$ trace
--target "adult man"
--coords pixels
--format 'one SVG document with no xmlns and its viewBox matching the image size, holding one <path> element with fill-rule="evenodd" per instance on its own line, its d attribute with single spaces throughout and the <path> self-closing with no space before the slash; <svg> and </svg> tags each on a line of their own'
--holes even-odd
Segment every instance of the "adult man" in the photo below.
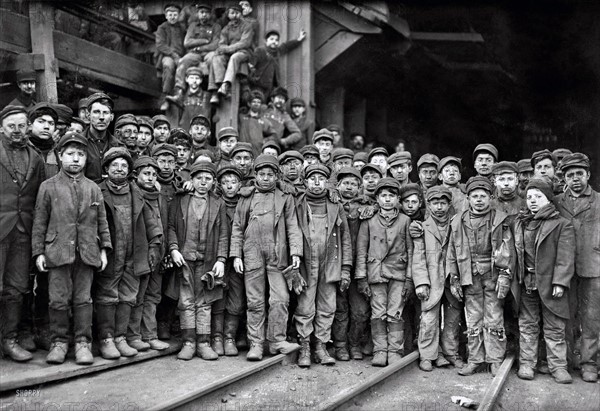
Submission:
<svg viewBox="0 0 600 411">
<path fill-rule="evenodd" d="M 127 113 L 120 116 L 115 123 L 115 136 L 127 149 L 132 159 L 137 156 L 137 136 L 139 129 L 137 118 L 132 114 Z"/>
<path fill-rule="evenodd" d="M 27 144 L 26 133 L 28 125 L 27 113 L 24 106 L 9 105 L 0 111 L 0 175 L 2 183 L 2 193 L 0 201 L 0 310 L 3 320 L 2 351 L 15 361 L 29 361 L 32 357 L 31 353 L 21 348 L 17 341 L 17 331 L 21 316 L 21 310 L 24 294 L 28 292 L 29 278 L 29 264 L 31 257 L 31 236 L 33 220 L 33 212 L 39 187 L 45 178 L 44 161 L 34 148 Z"/>
<path fill-rule="evenodd" d="M 306 111 L 307 110 L 305 101 L 299 97 L 291 98 L 290 104 L 291 110 L 291 116 L 294 121 L 300 130 L 302 138 L 289 149 L 298 150 L 307 144 L 308 144 L 315 130 L 315 126 L 314 121 L 308 119 Z"/>
<path fill-rule="evenodd" d="M 16 75 L 17 79 L 17 84 L 20 90 L 19 95 L 9 103 L 9 105 L 22 106 L 28 109 L 32 108 L 36 103 L 35 99 L 36 89 L 36 75 L 35 71 L 29 70 L 19 70 Z"/>
<path fill-rule="evenodd" d="M 363 152 L 365 147 L 365 138 L 363 134 L 359 133 L 352 133 L 350 136 L 350 145 L 352 150 L 356 153 Z"/>
<path fill-rule="evenodd" d="M 239 141 L 252 144 L 254 156 L 260 155 L 264 140 L 277 140 L 277 134 L 270 121 L 264 118 L 261 113 L 261 108 L 265 100 L 263 93 L 255 89 L 251 94 L 248 104 L 248 110 L 240 110 L 239 117 Z"/>
<path fill-rule="evenodd" d="M 285 104 L 288 98 L 288 93 L 286 89 L 278 86 L 271 94 L 271 102 L 264 114 L 263 117 L 270 121 L 276 134 L 276 139 L 280 144 L 283 151 L 290 149 L 296 149 L 302 138 L 302 135 L 300 130 L 295 122 L 285 110 Z"/>
<path fill-rule="evenodd" d="M 160 108 L 163 111 L 168 109 L 168 103 L 164 98 L 172 91 L 174 84 L 174 76 L 176 68 L 185 52 L 184 45 L 185 29 L 183 24 L 178 20 L 181 8 L 178 4 L 169 3 L 165 5 L 164 10 L 166 21 L 159 26 L 155 34 L 156 40 L 157 57 L 156 66 L 160 73 L 162 71 L 162 94 L 163 102 Z"/>
<path fill-rule="evenodd" d="M 558 210 L 563 217 L 571 220 L 575 229 L 576 248 L 575 259 L 575 275 L 572 282 L 570 294 L 571 304 L 571 323 L 577 323 L 573 320 L 577 315 L 581 323 L 581 354 L 582 380 L 589 382 L 596 382 L 598 378 L 598 354 L 600 326 L 600 273 L 600 254 L 599 250 L 600 238 L 600 194 L 592 189 L 589 184 L 590 172 L 590 159 L 583 153 L 574 153 L 562 158 L 562 169 L 567 187 L 564 194 L 559 195 L 556 201 Z"/>
<path fill-rule="evenodd" d="M 498 150 L 494 145 L 487 143 L 477 145 L 473 152 L 474 167 L 478 175 L 486 177 L 492 179 L 492 165 L 498 161 Z"/>
</svg>

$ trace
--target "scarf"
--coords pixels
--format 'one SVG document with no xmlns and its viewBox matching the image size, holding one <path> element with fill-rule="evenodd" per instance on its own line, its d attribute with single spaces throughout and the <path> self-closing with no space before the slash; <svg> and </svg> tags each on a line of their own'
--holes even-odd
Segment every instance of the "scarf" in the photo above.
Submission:
<svg viewBox="0 0 600 411">
<path fill-rule="evenodd" d="M 430 213 L 431 218 L 434 220 L 437 226 L 441 226 L 443 227 L 447 225 L 450 218 L 450 214 L 449 213 L 445 213 L 445 214 L 443 217 L 439 217 L 434 214 L 435 213 Z"/>
<path fill-rule="evenodd" d="M 51 138 L 47 139 L 43 139 L 37 136 L 31 135 L 29 137 L 29 141 L 37 148 L 44 153 L 46 153 L 50 151 L 54 145 L 54 140 Z"/>
<path fill-rule="evenodd" d="M 470 218 L 474 219 L 475 218 L 480 218 L 484 216 L 490 212 L 491 210 L 491 205 L 488 205 L 488 206 L 485 210 L 481 211 L 477 211 L 471 208 L 469 208 L 469 214 Z"/>
<path fill-rule="evenodd" d="M 117 182 L 110 180 L 106 179 L 106 185 L 110 192 L 116 195 L 121 195 L 126 194 L 130 192 L 130 188 L 128 184 L 126 178 L 124 182 L 125 183 L 120 184 Z"/>
<path fill-rule="evenodd" d="M 234 208 L 236 207 L 239 200 L 239 195 L 233 196 L 235 197 L 230 198 L 223 196 L 221 196 L 221 198 L 225 204 L 227 208 Z"/>
<path fill-rule="evenodd" d="M 554 204 L 551 202 L 539 210 L 535 214 L 528 210 L 520 213 L 517 217 L 518 220 L 522 222 L 525 226 L 534 220 L 546 220 L 556 218 L 559 214 Z"/>
<path fill-rule="evenodd" d="M 157 174 L 157 179 L 161 185 L 166 185 L 170 184 L 173 180 L 175 176 L 175 174 L 173 170 L 169 175 L 165 176 L 162 171 Z"/>
<path fill-rule="evenodd" d="M 513 191 L 511 194 L 507 195 L 502 194 L 500 190 L 498 190 L 498 196 L 497 198 L 502 201 L 512 201 L 517 195 L 517 190 Z"/>
<path fill-rule="evenodd" d="M 268 184 L 268 186 L 264 187 L 257 181 L 256 185 L 256 189 L 260 192 L 263 193 L 274 192 L 274 190 L 276 186 L 276 182 L 274 180 L 273 182 Z"/>
<path fill-rule="evenodd" d="M 144 199 L 149 200 L 155 201 L 159 198 L 160 192 L 154 188 L 155 189 L 149 190 L 147 189 L 138 185 L 141 191 L 144 198 Z"/>
<path fill-rule="evenodd" d="M 15 149 L 24 149 L 27 145 L 27 139 L 22 140 L 24 141 L 16 142 L 4 135 L 2 136 L 4 137 L 2 140 L 5 147 Z"/>
</svg>

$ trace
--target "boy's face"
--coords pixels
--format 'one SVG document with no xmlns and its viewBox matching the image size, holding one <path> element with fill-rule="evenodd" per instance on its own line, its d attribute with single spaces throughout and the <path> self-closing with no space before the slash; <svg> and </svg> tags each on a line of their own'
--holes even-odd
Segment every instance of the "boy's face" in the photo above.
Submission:
<svg viewBox="0 0 600 411">
<path fill-rule="evenodd" d="M 256 173 L 256 181 L 259 186 L 266 188 L 274 184 L 277 179 L 276 172 L 270 167 L 261 167 Z"/>
<path fill-rule="evenodd" d="M 381 154 L 377 154 L 373 156 L 372 155 L 370 162 L 372 164 L 377 166 L 385 172 L 387 168 L 387 159 L 385 155 Z"/>
<path fill-rule="evenodd" d="M 518 174 L 519 183 L 520 187 L 525 188 L 527 185 L 530 179 L 533 175 L 533 172 L 531 171 L 525 171 L 527 172 L 522 172 Z"/>
<path fill-rule="evenodd" d="M 193 74 L 189 74 L 191 75 L 186 76 L 186 82 L 188 85 L 189 89 L 196 91 L 200 86 L 202 81 L 202 79 L 199 75 Z"/>
<path fill-rule="evenodd" d="M 555 174 L 555 169 L 551 159 L 545 158 L 536 163 L 534 169 L 534 175 L 537 177 L 546 176 L 552 179 Z"/>
<path fill-rule="evenodd" d="M 26 138 L 26 134 L 29 122 L 25 113 L 16 113 L 8 116 L 2 120 L 2 126 L 0 130 L 5 135 L 9 142 L 18 143 L 22 143 Z"/>
<path fill-rule="evenodd" d="M 191 148 L 186 145 L 176 145 L 178 155 L 177 156 L 177 165 L 182 166 L 187 164 L 189 160 L 191 153 Z"/>
<path fill-rule="evenodd" d="M 489 207 L 491 199 L 491 194 L 485 190 L 481 189 L 474 189 L 468 194 L 468 198 L 471 209 L 481 212 L 486 210 Z"/>
<path fill-rule="evenodd" d="M 308 191 L 314 194 L 320 194 L 324 192 L 326 188 L 327 178 L 326 176 L 320 173 L 312 173 L 306 180 L 306 185 Z"/>
<path fill-rule="evenodd" d="M 255 113 L 259 112 L 262 105 L 262 102 L 260 98 L 253 98 L 249 103 L 249 107 L 251 111 Z"/>
<path fill-rule="evenodd" d="M 265 44 L 267 48 L 272 49 L 276 49 L 279 45 L 279 36 L 275 34 L 270 34 L 265 40 Z"/>
<path fill-rule="evenodd" d="M 448 200 L 444 198 L 434 198 L 428 202 L 429 208 L 431 213 L 437 217 L 444 217 L 448 214 L 450 204 Z"/>
<path fill-rule="evenodd" d="M 480 153 L 475 157 L 474 167 L 479 175 L 486 176 L 490 175 L 492 171 L 492 167 L 495 162 L 494 158 L 491 154 L 487 153 Z"/>
<path fill-rule="evenodd" d="M 78 110 L 78 117 L 83 120 L 89 120 L 89 118 L 88 109 L 84 107 Z"/>
<path fill-rule="evenodd" d="M 397 208 L 398 204 L 399 198 L 398 194 L 391 190 L 384 188 L 377 193 L 377 201 L 379 206 L 382 210 L 389 211 L 395 208 Z"/>
<path fill-rule="evenodd" d="M 137 146 L 137 141 L 138 127 L 132 124 L 128 124 L 121 127 L 117 130 L 117 135 L 123 144 L 128 147 L 133 147 Z"/>
<path fill-rule="evenodd" d="M 44 140 L 51 139 L 55 130 L 55 123 L 53 118 L 49 115 L 43 115 L 35 119 L 31 125 L 31 134 Z"/>
<path fill-rule="evenodd" d="M 70 131 L 76 132 L 80 134 L 82 134 L 84 130 L 84 128 L 82 124 L 76 122 L 72 122 L 70 125 L 69 130 Z"/>
<path fill-rule="evenodd" d="M 315 145 L 319 151 L 319 152 L 322 157 L 327 157 L 330 153 L 332 149 L 332 145 L 333 145 L 331 140 L 323 138 L 321 138 L 315 142 Z"/>
<path fill-rule="evenodd" d="M 235 154 L 232 160 L 233 162 L 238 168 L 242 173 L 245 177 L 250 171 L 252 166 L 253 160 L 251 153 L 244 151 L 240 151 Z"/>
<path fill-rule="evenodd" d="M 550 203 L 550 202 L 544 193 L 539 190 L 534 188 L 527 189 L 527 195 L 526 200 L 528 209 L 533 213 L 537 213 L 541 208 Z"/>
<path fill-rule="evenodd" d="M 90 125 L 96 130 L 100 132 L 106 131 L 110 123 L 112 122 L 114 115 L 110 107 L 99 102 L 94 102 L 90 108 L 89 113 Z"/>
<path fill-rule="evenodd" d="M 454 164 L 449 164 L 444 166 L 441 172 L 439 177 L 443 183 L 449 186 L 453 186 L 459 183 L 461 179 L 461 173 L 458 166 Z"/>
<path fill-rule="evenodd" d="M 208 193 L 211 189 L 214 183 L 214 177 L 211 173 L 202 171 L 195 174 L 192 178 L 192 183 L 194 188 L 196 192 L 200 194 L 204 194 Z"/>
<path fill-rule="evenodd" d="M 310 154 L 305 154 L 304 157 L 304 168 L 308 167 L 308 165 L 317 164 L 319 161 L 318 157 L 315 156 Z"/>
<path fill-rule="evenodd" d="M 353 163 L 353 167 L 359 170 L 366 164 L 364 161 L 359 160 L 355 160 Z"/>
<path fill-rule="evenodd" d="M 350 167 L 352 163 L 352 160 L 348 158 L 340 158 L 342 159 L 338 159 L 333 163 L 335 172 L 336 171 L 339 171 L 341 168 L 346 167 Z"/>
<path fill-rule="evenodd" d="M 333 138 L 333 143 L 336 144 L 341 140 L 341 135 L 338 130 L 333 130 L 331 131 Z"/>
<path fill-rule="evenodd" d="M 204 24 L 205 23 L 210 19 L 210 12 L 209 10 L 205 8 L 202 8 L 198 10 L 198 18 L 200 22 Z"/>
<path fill-rule="evenodd" d="M 240 1 L 239 4 L 242 9 L 242 13 L 244 17 L 245 16 L 249 15 L 252 11 L 253 9 L 249 1 Z"/>
<path fill-rule="evenodd" d="M 438 175 L 437 168 L 432 165 L 422 165 L 419 169 L 419 179 L 422 185 L 427 188 L 431 187 L 435 185 L 438 179 Z"/>
<path fill-rule="evenodd" d="M 137 137 L 137 143 L 138 147 L 143 148 L 149 147 L 148 146 L 152 140 L 153 132 L 149 127 L 145 126 L 140 126 L 139 131 Z"/>
<path fill-rule="evenodd" d="M 590 171 L 589 171 L 582 167 L 571 167 L 566 170 L 564 174 L 565 182 L 568 188 L 574 192 L 579 194 L 584 192 L 587 188 L 589 179 L 591 175 Z"/>
<path fill-rule="evenodd" d="M 290 160 L 281 165 L 282 173 L 284 177 L 291 181 L 296 180 L 300 175 L 303 164 L 300 160 L 294 158 Z"/>
<path fill-rule="evenodd" d="M 237 143 L 237 138 L 234 136 L 230 136 L 224 138 L 219 141 L 219 146 L 220 150 L 227 154 L 229 154 L 233 148 L 234 148 Z"/>
<path fill-rule="evenodd" d="M 412 194 L 402 200 L 402 208 L 405 214 L 410 217 L 414 216 L 418 211 L 421 205 L 421 201 L 418 195 Z"/>
<path fill-rule="evenodd" d="M 262 150 L 262 154 L 273 155 L 271 156 L 278 157 L 278 153 L 276 149 L 272 147 L 268 146 L 270 147 L 266 147 Z"/>
<path fill-rule="evenodd" d="M 160 173 L 164 176 L 168 176 L 174 171 L 175 167 L 176 161 L 174 156 L 170 155 L 160 154 L 156 159 L 160 169 Z"/>
<path fill-rule="evenodd" d="M 236 196 L 241 186 L 241 182 L 237 175 L 233 174 L 224 174 L 220 180 L 220 184 L 222 191 L 224 197 L 228 198 L 232 198 Z"/>
<path fill-rule="evenodd" d="M 292 114 L 296 117 L 301 117 L 306 111 L 306 110 L 305 106 L 299 105 L 295 105 L 291 107 L 292 109 Z"/>
<path fill-rule="evenodd" d="M 175 10 L 169 10 L 165 12 L 165 17 L 168 23 L 172 25 L 176 24 L 178 21 L 179 15 L 179 11 Z"/>
<path fill-rule="evenodd" d="M 353 148 L 359 150 L 360 150 L 364 148 L 364 137 L 360 135 L 354 135 L 351 141 L 352 147 Z"/>
<path fill-rule="evenodd" d="M 137 181 L 138 186 L 143 188 L 147 190 L 152 190 L 155 186 L 157 178 L 157 170 L 152 166 L 148 166 L 144 167 L 138 168 Z"/>
<path fill-rule="evenodd" d="M 337 187 L 340 194 L 343 198 L 347 199 L 351 199 L 357 196 L 361 186 L 360 180 L 357 177 L 349 176 L 344 178 L 338 182 Z"/>
<path fill-rule="evenodd" d="M 374 171 L 369 170 L 365 171 L 362 177 L 363 179 L 363 184 L 367 191 L 373 191 L 381 178 L 381 176 L 377 173 Z"/>
<path fill-rule="evenodd" d="M 61 164 L 61 168 L 69 174 L 74 175 L 79 174 L 83 169 L 86 163 L 87 153 L 85 149 L 79 145 L 74 144 L 70 144 L 65 147 L 61 150 L 63 151 L 59 153 L 59 157 Z"/>
<path fill-rule="evenodd" d="M 31 80 L 26 80 L 28 81 L 23 81 L 18 83 L 18 86 L 21 91 L 25 94 L 29 96 L 32 96 L 36 91 L 36 82 Z"/>
<path fill-rule="evenodd" d="M 283 110 L 286 100 L 283 96 L 279 95 L 276 95 L 272 97 L 272 99 L 273 105 L 277 108 L 281 110 Z"/>
<path fill-rule="evenodd" d="M 241 17 L 241 13 L 238 11 L 234 9 L 229 9 L 228 12 L 228 19 L 231 21 L 238 21 Z"/>
<path fill-rule="evenodd" d="M 126 159 L 122 158 L 116 158 L 110 162 L 107 168 L 108 179 L 117 181 L 126 179 L 126 178 L 129 173 L 129 164 Z"/>
<path fill-rule="evenodd" d="M 517 173 L 508 172 L 510 173 L 504 173 L 495 175 L 494 182 L 497 189 L 501 194 L 505 195 L 509 195 L 516 191 L 518 183 Z"/>
<path fill-rule="evenodd" d="M 168 125 L 163 123 L 159 123 L 154 129 L 154 139 L 155 139 L 157 143 L 165 143 L 167 140 L 169 136 L 170 131 Z"/>
<path fill-rule="evenodd" d="M 203 124 L 196 124 L 192 125 L 189 131 L 191 136 L 193 140 L 196 144 L 201 144 L 205 142 L 208 138 L 210 134 L 210 131 L 208 127 L 207 127 Z"/>
<path fill-rule="evenodd" d="M 408 163 L 402 163 L 390 167 L 389 170 L 393 177 L 398 181 L 403 182 L 408 180 L 409 175 L 412 170 L 412 165 Z"/>
</svg>

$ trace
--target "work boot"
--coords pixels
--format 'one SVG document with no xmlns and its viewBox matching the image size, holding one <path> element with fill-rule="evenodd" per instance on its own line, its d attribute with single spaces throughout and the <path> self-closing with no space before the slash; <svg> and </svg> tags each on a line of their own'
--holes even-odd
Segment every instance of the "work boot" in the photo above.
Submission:
<svg viewBox="0 0 600 411">
<path fill-rule="evenodd" d="M 145 342 L 140 339 L 133 339 L 135 340 L 127 341 L 127 342 L 130 347 L 135 349 L 139 352 L 146 351 L 150 349 L 151 347 L 149 343 Z"/>
<path fill-rule="evenodd" d="M 175 91 L 174 95 L 169 95 L 165 97 L 165 100 L 172 103 L 176 104 L 178 107 L 183 108 L 183 90 L 180 88 L 176 88 Z"/>
<path fill-rule="evenodd" d="M 225 356 L 237 356 L 238 354 L 238 349 L 237 349 L 235 340 L 232 338 L 226 338 L 224 342 L 224 352 Z"/>
<path fill-rule="evenodd" d="M 298 366 L 302 368 L 306 368 L 310 367 L 311 363 L 311 359 L 310 338 L 301 338 L 300 343 L 301 346 L 298 358 Z"/>
<path fill-rule="evenodd" d="M 51 344 L 51 349 L 46 358 L 46 362 L 50 364 L 60 364 L 64 363 L 68 349 L 68 344 L 65 342 L 56 341 Z"/>
<path fill-rule="evenodd" d="M 126 357 L 132 357 L 138 354 L 138 351 L 130 346 L 128 344 L 126 340 L 125 336 L 120 336 L 116 338 L 115 337 L 114 341 L 116 348 L 119 352 L 121 356 Z"/>
<path fill-rule="evenodd" d="M 36 346 L 42 350 L 49 351 L 51 346 L 51 337 L 50 332 L 48 326 L 43 327 L 38 329 L 35 338 L 34 338 Z"/>
<path fill-rule="evenodd" d="M 344 345 L 337 346 L 336 347 L 334 343 L 335 354 L 335 358 L 340 361 L 348 361 L 350 360 L 350 356 L 347 348 L 346 347 L 346 343 L 341 343 Z"/>
<path fill-rule="evenodd" d="M 223 311 L 216 313 L 213 310 L 211 317 L 211 344 L 212 350 L 220 356 L 224 356 L 223 334 L 224 336 L 224 318 L 225 314 Z"/>
<path fill-rule="evenodd" d="M 258 361 L 262 360 L 263 356 L 263 346 L 261 343 L 251 342 L 250 344 L 250 348 L 247 354 L 247 360 L 252 361 Z"/>
<path fill-rule="evenodd" d="M 23 330 L 18 333 L 18 340 L 17 340 L 20 347 L 30 352 L 35 352 L 37 348 L 34 339 L 32 332 L 29 330 Z"/>
<path fill-rule="evenodd" d="M 371 362 L 373 366 L 385 367 L 388 362 L 388 346 L 387 325 L 385 321 L 379 318 L 375 319 L 371 319 L 371 333 L 373 344 L 373 358 Z"/>
<path fill-rule="evenodd" d="M 492 376 L 496 376 L 499 370 L 502 363 L 500 362 L 494 362 L 490 364 L 490 369 Z"/>
<path fill-rule="evenodd" d="M 75 348 L 76 364 L 83 365 L 91 365 L 94 361 L 93 356 L 91 350 L 91 344 L 86 341 L 81 341 L 76 343 Z"/>
<path fill-rule="evenodd" d="M 379 367 L 383 367 L 387 366 L 388 360 L 388 353 L 385 351 L 375 351 L 373 357 L 371 361 L 371 365 L 374 366 Z"/>
<path fill-rule="evenodd" d="M 433 370 L 432 362 L 429 360 L 421 360 L 419 364 L 419 368 L 423 371 L 430 372 Z"/>
<path fill-rule="evenodd" d="M 210 345 L 208 341 L 203 341 L 205 342 L 198 342 L 196 348 L 196 352 L 197 356 L 198 356 L 204 360 L 217 360 L 219 356 L 213 349 Z"/>
<path fill-rule="evenodd" d="M 281 354 L 288 354 L 293 352 L 300 348 L 300 344 L 292 343 L 285 341 L 280 341 L 278 342 L 269 342 L 269 350 L 272 355 Z"/>
<path fill-rule="evenodd" d="M 596 366 L 585 364 L 587 365 L 583 365 L 582 369 L 582 373 L 581 373 L 583 381 L 593 383 L 598 381 L 598 370 Z"/>
<path fill-rule="evenodd" d="M 557 383 L 562 384 L 571 384 L 573 380 L 572 379 L 572 378 L 566 369 L 562 368 L 560 368 L 551 373 Z"/>
<path fill-rule="evenodd" d="M 350 346 L 350 352 L 349 354 L 351 359 L 356 360 L 363 360 L 363 354 L 361 348 L 357 346 Z"/>
<path fill-rule="evenodd" d="M 435 361 L 435 366 L 439 368 L 444 367 L 450 365 L 450 362 L 444 357 L 442 353 L 438 353 L 438 356 L 436 360 Z"/>
<path fill-rule="evenodd" d="M 170 344 L 163 342 L 158 339 L 152 339 L 147 341 L 147 342 L 150 346 L 151 349 L 159 351 L 165 350 L 170 347 Z"/>
<path fill-rule="evenodd" d="M 446 357 L 446 358 L 450 364 L 452 364 L 455 368 L 460 369 L 461 369 L 465 366 L 464 362 L 460 356 L 461 355 L 457 355 L 455 356 L 450 356 Z"/>
<path fill-rule="evenodd" d="M 212 338 L 211 350 L 212 349 L 218 356 L 222 356 L 225 355 L 224 347 L 223 338 L 219 336 Z"/>
<path fill-rule="evenodd" d="M 480 365 L 481 364 L 468 362 L 467 364 L 458 371 L 458 374 L 462 376 L 468 376 L 472 375 L 476 373 L 480 366 Z"/>
<path fill-rule="evenodd" d="M 334 358 L 330 356 L 329 352 L 326 348 L 326 344 L 320 341 L 316 341 L 314 348 L 314 362 L 318 364 L 327 365 L 334 365 L 336 362 Z"/>
<path fill-rule="evenodd" d="M 519 369 L 517 374 L 518 378 L 525 380 L 533 380 L 534 378 L 534 372 L 533 368 L 527 365 L 520 365 Z"/>
<path fill-rule="evenodd" d="M 362 354 L 365 356 L 369 356 L 373 355 L 374 351 L 374 346 L 373 342 L 372 337 L 373 336 L 369 335 L 369 339 L 365 342 L 362 348 Z"/>
<path fill-rule="evenodd" d="M 164 322 L 158 322 L 157 325 L 157 333 L 158 339 L 163 340 L 169 340 L 171 337 L 170 330 L 170 326 L 168 323 Z"/>
<path fill-rule="evenodd" d="M 178 359 L 187 361 L 192 359 L 194 356 L 196 349 L 196 345 L 194 342 L 190 341 L 184 341 L 181 349 L 177 356 Z"/>
<path fill-rule="evenodd" d="M 238 356 L 238 351 L 235 339 L 237 333 L 239 322 L 239 316 L 226 313 L 224 318 L 223 327 L 223 333 L 225 337 L 224 348 L 224 352 L 226 356 Z"/>
<path fill-rule="evenodd" d="M 119 359 L 121 355 L 119 351 L 116 347 L 113 338 L 106 338 L 101 340 L 100 339 L 100 344 L 99 349 L 101 356 L 105 359 Z"/>
<path fill-rule="evenodd" d="M 543 362 L 545 363 L 541 363 L 537 368 L 537 371 L 541 374 L 547 375 L 551 373 L 547 363 Z"/>
<path fill-rule="evenodd" d="M 17 338 L 11 338 L 7 339 L 2 339 L 2 350 L 3 354 L 9 356 L 13 360 L 17 362 L 23 362 L 31 360 L 33 356 L 30 352 L 23 349 L 17 342 Z"/>
<path fill-rule="evenodd" d="M 404 347 L 403 343 L 404 337 L 404 324 L 400 322 L 393 322 L 388 321 L 387 326 L 388 330 L 387 335 L 388 348 L 387 351 L 387 361 L 389 365 L 396 362 L 402 358 L 404 354 Z"/>
</svg>

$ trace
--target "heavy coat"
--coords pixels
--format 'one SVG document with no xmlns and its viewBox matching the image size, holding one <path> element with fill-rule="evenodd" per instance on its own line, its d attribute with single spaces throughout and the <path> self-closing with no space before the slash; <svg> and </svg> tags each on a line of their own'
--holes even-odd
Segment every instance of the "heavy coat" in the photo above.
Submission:
<svg viewBox="0 0 600 411">
<path fill-rule="evenodd" d="M 29 163 L 25 182 L 22 186 L 18 183 L 18 179 L 10 165 L 7 152 L 3 144 L 0 141 L 0 179 L 2 185 L 0 199 L 0 241 L 3 241 L 16 225 L 20 216 L 28 233 L 31 234 L 34 216 L 34 210 L 37 196 L 40 186 L 45 179 L 45 171 L 44 161 L 35 149 L 31 146 L 27 146 L 27 150 L 29 158 Z M 4 136 L 0 136 L 0 140 L 4 138 Z"/>
<path fill-rule="evenodd" d="M 369 284 L 378 283 L 383 283 L 393 280 L 403 281 L 412 277 L 413 242 L 409 232 L 410 218 L 403 214 L 398 214 L 395 220 L 387 229 L 380 222 L 381 215 L 377 212 L 373 217 L 362 222 L 360 226 L 357 241 L 356 260 L 355 279 L 367 278 Z"/>
<path fill-rule="evenodd" d="M 208 218 L 208 231 L 206 239 L 205 260 L 204 259 L 205 266 L 211 269 L 219 257 L 226 259 L 229 251 L 228 224 L 226 211 L 226 207 L 223 201 L 212 192 L 208 194 L 205 214 L 203 218 Z M 169 205 L 168 232 L 168 251 L 179 250 L 185 244 L 187 228 L 186 218 L 190 200 L 192 194 L 187 193 L 176 196 Z"/>
<path fill-rule="evenodd" d="M 279 61 L 280 56 L 298 47 L 302 41 L 294 40 L 282 43 L 274 52 L 270 50 L 265 46 L 256 47 L 250 62 L 254 67 L 254 69 L 249 76 L 250 83 L 267 91 L 266 98 L 274 87 L 282 85 Z"/>
<path fill-rule="evenodd" d="M 325 282 L 330 283 L 341 281 L 341 274 L 342 266 L 348 266 L 349 269 L 353 264 L 353 258 L 351 240 L 349 229 L 344 210 L 342 205 L 338 203 L 333 203 L 326 198 L 327 220 L 327 246 L 325 267 L 324 272 L 319 274 L 325 276 Z M 310 236 L 309 218 L 308 213 L 309 206 L 306 198 L 306 194 L 302 194 L 296 201 L 296 208 L 299 225 L 304 236 L 303 245 L 306 257 L 301 265 L 301 272 L 304 278 L 308 279 L 310 268 L 311 245 L 308 240 Z"/>
<path fill-rule="evenodd" d="M 275 214 L 274 218 L 275 224 L 273 228 L 273 237 L 275 244 L 277 260 L 277 268 L 284 269 L 290 265 L 291 256 L 303 256 L 303 240 L 296 213 L 293 195 L 285 193 L 278 189 L 275 189 L 274 196 L 274 210 Z M 255 187 L 249 187 L 244 193 L 240 193 L 241 197 L 237 206 L 232 229 L 230 248 L 230 257 L 239 258 L 243 258 L 243 245 L 246 240 L 245 233 L 250 215 L 250 208 L 255 189 Z"/>
<path fill-rule="evenodd" d="M 574 228 L 570 221 L 557 215 L 555 217 L 542 221 L 535 239 L 535 261 L 536 283 L 540 297 L 543 303 L 551 312 L 560 317 L 566 319 L 570 318 L 568 297 L 566 292 L 560 299 L 552 297 L 553 285 L 559 285 L 569 289 L 571 279 L 574 274 L 574 260 L 576 244 Z M 516 219 L 514 225 L 514 232 L 517 257 L 517 277 L 519 285 L 523 283 L 525 274 L 525 260 L 524 227 L 521 220 Z"/>
<path fill-rule="evenodd" d="M 430 294 L 427 300 L 422 301 L 421 305 L 422 311 L 427 311 L 433 308 L 441 299 L 444 293 L 446 277 L 446 257 L 449 241 L 449 229 L 447 235 L 442 236 L 439 231 L 437 225 L 433 219 L 430 217 L 423 222 L 423 236 L 412 240 L 414 245 L 412 270 L 414 286 L 427 285 L 430 287 Z"/>
<path fill-rule="evenodd" d="M 156 49 L 155 57 L 156 67 L 160 70 L 162 67 L 162 58 L 166 56 L 171 57 L 177 56 L 181 57 L 185 54 L 184 41 L 186 34 L 186 30 L 183 24 L 179 23 L 172 26 L 166 21 L 159 25 L 155 33 Z"/>
<path fill-rule="evenodd" d="M 576 274 L 581 277 L 600 277 L 600 193 L 593 190 L 588 186 L 580 200 L 587 200 L 582 208 L 574 212 L 568 205 L 568 200 L 566 196 L 569 195 L 569 188 L 566 193 L 559 196 L 554 200 L 561 215 L 571 221 L 574 227 L 576 235 L 575 268 Z"/>
<path fill-rule="evenodd" d="M 47 268 L 58 267 L 74 263 L 77 252 L 84 263 L 96 268 L 101 267 L 100 254 L 100 249 L 112 249 L 103 196 L 99 187 L 94 183 L 82 175 L 78 178 L 82 191 L 82 199 L 77 210 L 75 206 L 78 202 L 74 197 L 76 192 L 71 189 L 74 180 L 62 171 L 55 176 L 42 183 L 37 197 L 32 237 L 32 256 L 45 255 Z"/>
<path fill-rule="evenodd" d="M 151 268 L 149 264 L 149 246 L 155 246 L 160 247 L 162 240 L 163 230 L 157 219 L 153 218 L 152 210 L 146 203 L 140 190 L 134 182 L 129 183 L 132 205 L 132 228 L 134 267 L 134 276 L 140 276 L 151 273 Z M 116 245 L 115 236 L 116 231 L 114 218 L 115 214 L 115 209 L 112 196 L 105 182 L 99 184 L 104 201 L 111 239 L 112 243 Z M 111 275 L 114 270 L 114 253 L 108 253 L 108 265 L 104 271 L 105 275 Z"/>
<path fill-rule="evenodd" d="M 279 110 L 271 104 L 270 104 L 265 112 L 264 111 L 263 117 L 271 123 L 276 135 L 276 141 L 285 149 L 292 147 L 302 139 L 302 135 L 298 126 L 287 112 Z"/>
<path fill-rule="evenodd" d="M 85 132 L 85 136 L 88 141 L 86 165 L 84 171 L 86 177 L 99 184 L 103 179 L 102 159 L 105 152 L 109 150 L 110 148 L 123 146 L 113 135 L 108 132 L 106 134 L 104 143 L 104 147 L 99 148 L 95 141 L 95 139 L 91 133 L 89 125 Z"/>
</svg>

